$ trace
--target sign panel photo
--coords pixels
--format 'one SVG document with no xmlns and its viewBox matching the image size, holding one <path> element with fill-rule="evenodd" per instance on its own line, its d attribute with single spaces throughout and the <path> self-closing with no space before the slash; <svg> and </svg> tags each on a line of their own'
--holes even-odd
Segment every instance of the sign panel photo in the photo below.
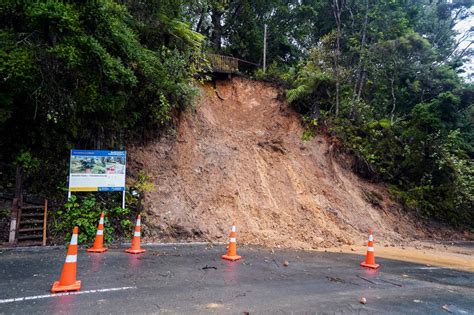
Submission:
<svg viewBox="0 0 474 315">
<path fill-rule="evenodd" d="M 69 191 L 125 191 L 126 158 L 126 151 L 85 150 L 71 150 L 69 185 Z"/>
</svg>

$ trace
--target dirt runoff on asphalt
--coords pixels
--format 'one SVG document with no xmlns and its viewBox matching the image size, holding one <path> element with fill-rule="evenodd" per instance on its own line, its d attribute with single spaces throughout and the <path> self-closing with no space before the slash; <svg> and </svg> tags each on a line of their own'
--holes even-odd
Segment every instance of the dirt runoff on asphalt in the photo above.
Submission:
<svg viewBox="0 0 474 315">
<path fill-rule="evenodd" d="M 474 242 L 444 242 L 444 243 L 428 241 L 416 241 L 405 246 L 383 243 L 375 247 L 375 253 L 376 257 L 380 257 L 402 261 L 424 264 L 428 267 L 433 267 L 455 269 L 465 271 L 474 272 Z M 358 254 L 363 259 L 367 249 L 367 245 L 354 245 L 350 246 L 345 245 L 334 247 L 324 249 L 325 252 L 346 253 Z"/>
<path fill-rule="evenodd" d="M 373 229 L 378 238 L 397 245 L 411 239 L 438 238 L 453 237 L 453 232 L 445 229 L 424 227 L 392 201 L 384 185 L 365 181 L 351 171 L 351 157 L 340 153 L 338 140 L 324 135 L 317 135 L 308 141 L 302 140 L 304 129 L 301 117 L 283 99 L 280 89 L 270 84 L 235 77 L 228 80 L 221 80 L 203 85 L 200 99 L 176 120 L 176 127 L 166 135 L 145 144 L 128 147 L 130 172 L 134 175 L 143 170 L 149 176 L 155 187 L 144 196 L 143 231 L 145 241 L 165 242 L 198 240 L 216 242 L 227 242 L 232 222 L 237 224 L 238 242 L 268 246 L 312 249 L 361 244 L 366 240 L 369 229 Z M 473 234 L 456 235 L 467 238 Z"/>
</svg>

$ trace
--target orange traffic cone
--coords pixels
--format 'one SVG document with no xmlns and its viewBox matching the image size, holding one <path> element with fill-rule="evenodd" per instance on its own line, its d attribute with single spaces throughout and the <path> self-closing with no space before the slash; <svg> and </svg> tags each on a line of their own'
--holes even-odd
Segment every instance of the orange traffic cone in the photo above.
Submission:
<svg viewBox="0 0 474 315">
<path fill-rule="evenodd" d="M 235 261 L 241 259 L 241 256 L 237 255 L 236 250 L 236 238 L 237 236 L 235 222 L 232 226 L 232 229 L 230 234 L 230 238 L 228 246 L 228 251 L 226 255 L 222 255 L 221 258 L 226 260 Z"/>
<path fill-rule="evenodd" d="M 104 213 L 101 213 L 100 219 L 97 231 L 95 240 L 92 248 L 87 249 L 87 252 L 100 253 L 102 253 L 108 250 L 108 249 L 103 246 L 103 242 L 104 238 L 103 234 L 104 232 Z"/>
<path fill-rule="evenodd" d="M 376 264 L 375 261 L 374 249 L 373 240 L 372 230 L 370 230 L 370 233 L 368 241 L 368 247 L 365 260 L 359 264 L 364 267 L 375 269 L 379 268 L 379 264 Z"/>
<path fill-rule="evenodd" d="M 141 217 L 139 214 L 136 221 L 136 224 L 135 231 L 133 236 L 131 248 L 127 249 L 126 252 L 134 254 L 138 254 L 142 253 L 146 251 L 140 247 L 141 232 Z"/>
<path fill-rule="evenodd" d="M 76 291 L 80 290 L 81 286 L 81 281 L 76 281 L 77 250 L 78 238 L 78 226 L 74 227 L 72 238 L 68 248 L 66 260 L 62 271 L 61 276 L 59 281 L 55 281 L 51 290 L 52 293 L 62 292 L 67 291 Z"/>
</svg>

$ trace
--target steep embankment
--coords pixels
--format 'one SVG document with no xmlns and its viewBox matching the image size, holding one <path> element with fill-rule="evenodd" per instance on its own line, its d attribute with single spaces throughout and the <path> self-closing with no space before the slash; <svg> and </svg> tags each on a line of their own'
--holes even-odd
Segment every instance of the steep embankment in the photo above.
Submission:
<svg viewBox="0 0 474 315">
<path fill-rule="evenodd" d="M 396 243 L 406 236 L 423 236 L 389 199 L 384 187 L 363 181 L 337 161 L 343 158 L 335 153 L 330 140 L 323 135 L 306 142 L 301 140 L 303 130 L 300 117 L 283 101 L 278 98 L 280 90 L 270 85 L 241 78 L 217 82 L 218 96 L 210 84 L 203 87 L 202 95 L 194 110 L 190 110 L 180 117 L 175 132 L 143 147 L 129 148 L 132 169 L 142 169 L 150 175 L 157 187 L 145 196 L 145 237 L 150 240 L 197 239 L 226 242 L 232 220 L 238 224 L 239 242 L 275 246 L 279 245 L 300 248 L 317 248 L 365 241 L 369 227 L 373 229 L 377 238 Z M 383 197 L 379 205 L 375 206 L 367 201 L 367 195 Z"/>
</svg>

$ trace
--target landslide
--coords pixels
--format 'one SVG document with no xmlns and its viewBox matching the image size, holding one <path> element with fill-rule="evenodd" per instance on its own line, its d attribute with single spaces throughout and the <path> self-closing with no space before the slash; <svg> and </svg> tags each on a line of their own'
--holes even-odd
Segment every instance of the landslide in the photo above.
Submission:
<svg viewBox="0 0 474 315">
<path fill-rule="evenodd" d="M 392 243 L 399 243 L 408 238 L 425 238 L 428 232 L 419 226 L 390 199 L 385 186 L 364 181 L 351 171 L 350 156 L 338 153 L 337 142 L 324 135 L 318 135 L 310 141 L 302 141 L 303 129 L 300 116 L 282 99 L 280 90 L 272 85 L 239 77 L 226 80 L 217 80 L 214 87 L 210 82 L 202 86 L 202 94 L 194 107 L 181 114 L 172 132 L 147 144 L 128 148 L 132 172 L 144 171 L 156 186 L 144 196 L 144 235 L 146 241 L 168 241 L 199 240 L 226 243 L 232 221 L 238 225 L 238 242 L 272 246 L 280 246 L 307 249 L 365 242 L 369 228 L 373 229 L 377 239 Z"/>
</svg>

